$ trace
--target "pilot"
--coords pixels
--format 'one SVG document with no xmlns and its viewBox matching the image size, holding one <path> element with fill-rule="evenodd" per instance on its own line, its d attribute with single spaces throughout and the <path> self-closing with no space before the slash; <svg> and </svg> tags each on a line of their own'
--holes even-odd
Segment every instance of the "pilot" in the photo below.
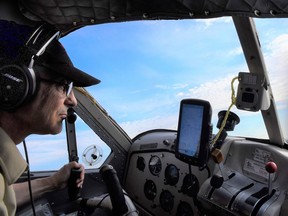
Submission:
<svg viewBox="0 0 288 216">
<path fill-rule="evenodd" d="M 72 85 L 80 87 L 90 86 L 99 83 L 99 80 L 74 67 L 64 48 L 58 40 L 54 39 L 47 47 L 43 54 L 36 59 L 33 67 L 36 77 L 34 77 L 36 82 L 35 92 L 24 94 L 23 79 L 26 75 L 26 70 L 22 71 L 21 67 L 28 64 L 30 60 L 28 59 L 28 63 L 18 57 L 22 46 L 31 35 L 31 27 L 20 25 L 13 22 L 0 20 L 0 130 L 0 216 L 15 215 L 17 206 L 19 206 L 30 201 L 30 196 L 27 182 L 19 183 L 15 182 L 28 167 L 17 147 L 26 137 L 32 134 L 57 134 L 61 132 L 62 128 L 62 122 L 67 117 L 67 108 L 77 106 L 77 101 L 73 92 Z M 60 170 L 50 177 L 36 179 L 31 181 L 33 199 L 39 198 L 46 193 L 66 187 L 70 172 L 72 168 L 82 168 L 80 178 L 76 180 L 77 187 L 81 187 L 84 179 L 84 169 L 82 165 L 75 162 L 71 162 L 63 166 Z M 24 98 L 23 102 L 19 103 Z"/>
</svg>

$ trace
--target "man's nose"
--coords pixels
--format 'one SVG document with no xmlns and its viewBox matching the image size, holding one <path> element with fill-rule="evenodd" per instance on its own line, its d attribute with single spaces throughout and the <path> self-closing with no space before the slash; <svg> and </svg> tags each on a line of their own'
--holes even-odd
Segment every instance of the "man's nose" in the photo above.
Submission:
<svg viewBox="0 0 288 216">
<path fill-rule="evenodd" d="M 74 94 L 73 89 L 71 92 L 67 97 L 65 101 L 65 104 L 69 106 L 70 107 L 75 107 L 77 104 L 77 100 Z"/>
</svg>

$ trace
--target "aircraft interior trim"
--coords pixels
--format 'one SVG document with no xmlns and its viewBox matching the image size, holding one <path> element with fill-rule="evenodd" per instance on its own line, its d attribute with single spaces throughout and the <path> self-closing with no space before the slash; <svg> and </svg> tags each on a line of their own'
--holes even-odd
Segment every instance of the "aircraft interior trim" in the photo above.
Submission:
<svg viewBox="0 0 288 216">
<path fill-rule="evenodd" d="M 287 84 L 287 28 L 282 26 L 288 22 L 288 0 L 255 1 L 239 0 L 224 1 L 164 0 L 141 1 L 137 0 L 116 1 L 106 0 L 0 0 L 0 21 L 23 24 L 41 29 L 56 31 L 55 35 L 33 55 L 27 69 L 33 70 L 34 59 L 42 55 L 52 40 L 60 40 L 66 45 L 77 63 L 103 77 L 103 88 L 73 87 L 73 93 L 77 102 L 62 115 L 63 131 L 56 136 L 45 138 L 32 137 L 27 143 L 34 147 L 37 141 L 48 146 L 31 150 L 33 164 L 22 174 L 17 183 L 48 177 L 56 173 L 60 163 L 76 161 L 85 165 L 85 180 L 80 189 L 76 187 L 75 179 L 79 178 L 81 170 L 72 169 L 67 188 L 54 191 L 34 200 L 30 189 L 30 202 L 18 206 L 16 216 L 81 216 L 288 216 L 288 193 Z M 0 60 L 1 101 L 3 79 L 18 80 L 8 73 Z M 147 35 L 143 27 L 149 26 L 155 32 Z M 164 28 L 166 21 L 174 21 L 171 26 Z M 169 34 L 174 35 L 175 39 L 167 40 Z M 137 40 L 132 31 L 141 35 Z M 72 90 L 72 80 L 67 79 L 68 83 Z M 66 100 L 71 92 L 66 90 Z M 238 135 L 238 123 L 242 130 Z M 257 22 L 264 19 L 272 22 Z M 136 23 L 126 28 L 127 23 Z M 181 21 L 186 21 L 179 25 L 175 24 Z M 256 28 L 256 22 L 262 34 Z M 6 90 L 12 86 L 6 84 Z M 160 31 L 166 28 L 165 34 Z M 17 146 L 22 154 L 23 149 Z M 234 89 L 237 81 L 238 87 Z"/>
</svg>

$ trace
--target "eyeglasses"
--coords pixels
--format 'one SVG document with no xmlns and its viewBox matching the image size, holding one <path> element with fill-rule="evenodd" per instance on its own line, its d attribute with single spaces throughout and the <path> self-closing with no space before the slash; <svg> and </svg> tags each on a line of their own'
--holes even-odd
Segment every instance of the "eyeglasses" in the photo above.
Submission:
<svg viewBox="0 0 288 216">
<path fill-rule="evenodd" d="M 49 83 L 56 84 L 58 86 L 62 86 L 63 88 L 63 94 L 64 92 L 67 97 L 71 94 L 71 93 L 73 86 L 73 82 L 63 81 L 59 81 L 51 80 L 43 78 L 40 78 L 40 82 L 41 81 Z"/>
</svg>

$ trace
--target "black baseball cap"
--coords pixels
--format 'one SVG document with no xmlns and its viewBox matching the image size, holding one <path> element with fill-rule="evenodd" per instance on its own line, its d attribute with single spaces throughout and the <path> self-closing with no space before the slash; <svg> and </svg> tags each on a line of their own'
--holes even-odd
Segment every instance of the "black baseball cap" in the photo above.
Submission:
<svg viewBox="0 0 288 216">
<path fill-rule="evenodd" d="M 61 43 L 55 38 L 46 48 L 43 54 L 35 58 L 34 66 L 37 72 L 37 66 L 39 66 L 39 72 L 42 73 L 41 69 L 45 71 L 42 72 L 48 73 L 53 77 L 61 77 L 70 81 L 72 81 L 74 86 L 81 87 L 85 87 L 93 85 L 100 83 L 100 80 L 90 75 L 79 69 L 74 66 L 65 49 Z M 5 20 L 0 20 L 0 60 L 12 61 L 21 57 L 18 56 L 22 49 L 24 45 L 35 29 L 25 25 L 20 25 L 14 22 Z M 27 67 L 32 56 L 31 54 L 30 57 L 25 56 L 27 65 Z"/>
<path fill-rule="evenodd" d="M 85 87 L 93 85 L 100 83 L 100 80 L 90 75 L 75 67 L 74 66 L 65 49 L 61 43 L 57 40 L 54 40 L 49 44 L 44 53 L 37 58 L 35 62 L 35 67 L 39 66 L 45 68 L 48 73 L 53 73 L 53 74 L 58 76 L 58 75 L 70 81 L 72 81 L 74 86 L 81 87 Z"/>
</svg>

